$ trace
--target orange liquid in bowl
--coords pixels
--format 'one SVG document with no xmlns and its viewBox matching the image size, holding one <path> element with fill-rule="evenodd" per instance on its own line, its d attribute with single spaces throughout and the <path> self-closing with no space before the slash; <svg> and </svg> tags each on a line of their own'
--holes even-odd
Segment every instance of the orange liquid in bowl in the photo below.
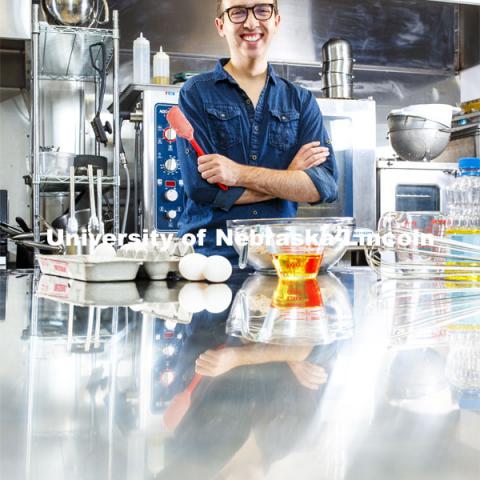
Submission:
<svg viewBox="0 0 480 480">
<path fill-rule="evenodd" d="M 279 277 L 287 279 L 302 279 L 315 278 L 318 274 L 323 258 L 323 253 L 319 254 L 289 254 L 281 253 L 273 255 L 273 263 Z"/>
</svg>

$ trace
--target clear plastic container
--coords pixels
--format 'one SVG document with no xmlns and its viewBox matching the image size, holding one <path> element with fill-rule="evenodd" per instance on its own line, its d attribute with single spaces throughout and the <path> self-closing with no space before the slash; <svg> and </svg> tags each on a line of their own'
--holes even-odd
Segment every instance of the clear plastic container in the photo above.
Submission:
<svg viewBox="0 0 480 480">
<path fill-rule="evenodd" d="M 150 42 L 140 32 L 140 36 L 133 42 L 133 63 L 134 67 L 133 76 L 133 82 L 137 84 L 149 84 L 151 79 L 150 66 Z"/>
</svg>

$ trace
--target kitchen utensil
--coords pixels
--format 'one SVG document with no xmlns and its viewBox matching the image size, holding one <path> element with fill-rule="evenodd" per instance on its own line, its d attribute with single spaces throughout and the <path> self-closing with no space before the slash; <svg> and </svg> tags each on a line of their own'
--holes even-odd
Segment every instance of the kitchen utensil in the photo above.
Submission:
<svg viewBox="0 0 480 480">
<path fill-rule="evenodd" d="M 283 281 L 271 276 L 257 274 L 247 277 L 235 298 L 227 320 L 226 331 L 228 335 L 242 338 L 248 342 L 285 345 L 325 345 L 337 340 L 349 338 L 353 335 L 353 322 L 352 305 L 346 288 L 336 276 L 330 273 L 323 274 L 312 280 L 296 281 Z"/>
<path fill-rule="evenodd" d="M 171 127 L 176 131 L 177 135 L 189 141 L 199 157 L 205 155 L 205 154 L 194 138 L 194 130 L 191 124 L 180 109 L 180 108 L 174 105 L 169 111 L 166 117 Z M 224 185 L 219 183 L 217 186 L 223 190 L 228 190 L 228 187 Z"/>
<path fill-rule="evenodd" d="M 98 211 L 99 229 L 100 229 L 99 233 L 103 236 L 105 233 L 105 227 L 103 221 L 103 204 L 102 185 L 102 181 L 103 173 L 101 169 L 97 171 L 97 201 Z"/>
<path fill-rule="evenodd" d="M 47 18 L 50 23 L 72 26 L 86 26 L 90 27 L 96 24 L 105 24 L 109 22 L 109 8 L 106 0 L 42 0 L 42 6 Z M 104 19 L 100 21 L 100 17 L 103 9 Z"/>
<path fill-rule="evenodd" d="M 33 230 L 29 227 L 28 226 L 24 219 L 20 217 L 16 217 L 15 219 L 17 223 L 23 231 L 23 232 L 27 233 L 31 233 L 32 231 Z"/>
<path fill-rule="evenodd" d="M 106 87 L 107 63 L 107 54 L 105 42 L 99 42 L 89 46 L 90 59 L 92 67 L 99 74 L 100 82 L 100 94 L 96 113 L 94 119 L 90 122 L 95 135 L 96 141 L 106 146 L 108 142 L 107 133 L 112 133 L 113 131 L 109 122 L 103 124 L 100 115 L 103 108 L 104 99 Z M 101 66 L 97 67 L 96 58 L 100 58 Z M 95 49 L 99 48 L 99 52 L 95 53 Z"/>
<path fill-rule="evenodd" d="M 346 40 L 339 38 L 332 38 L 325 43 L 322 47 L 322 51 L 323 61 L 327 62 L 335 60 L 345 60 L 353 58 L 351 44 Z"/>
<path fill-rule="evenodd" d="M 322 89 L 323 93 L 326 98 L 347 99 L 353 99 L 353 85 L 349 84 L 347 85 L 331 86 Z"/>
<path fill-rule="evenodd" d="M 10 235 L 14 236 L 22 233 L 21 229 L 15 226 L 9 225 L 8 223 L 4 222 L 0 222 L 0 231 L 8 235 Z"/>
<path fill-rule="evenodd" d="M 175 431 L 177 427 L 189 409 L 191 404 L 191 396 L 199 384 L 203 377 L 199 374 L 196 373 L 192 381 L 185 390 L 174 397 L 165 412 L 163 417 L 163 421 L 167 431 L 171 432 Z"/>
<path fill-rule="evenodd" d="M 193 393 L 198 386 L 203 377 L 201 374 L 195 374 L 192 381 L 185 390 L 174 397 L 165 412 L 163 418 L 164 425 L 169 432 L 174 432 L 189 409 L 191 404 L 191 397 Z M 218 350 L 224 348 L 223 344 L 215 349 Z"/>
<path fill-rule="evenodd" d="M 93 170 L 91 165 L 89 165 L 88 168 L 89 192 L 90 198 L 90 207 L 91 213 L 90 218 L 88 224 L 88 230 L 90 234 L 94 235 L 98 235 L 100 231 L 100 227 L 98 218 L 96 213 L 95 198 L 94 180 L 93 175 Z"/>
<path fill-rule="evenodd" d="M 75 211 L 75 216 L 77 220 L 79 227 L 79 233 L 83 227 L 87 227 L 91 214 L 91 209 L 83 209 Z M 66 231 L 69 214 L 67 213 L 52 221 L 52 225 L 55 229 L 60 230 Z M 108 230 L 111 225 L 113 221 L 111 216 L 111 212 L 105 211 L 102 216 L 106 230 Z"/>
<path fill-rule="evenodd" d="M 333 245 L 327 245 L 324 250 L 324 256 L 319 271 L 325 271 L 334 266 L 344 255 L 350 242 L 355 226 L 355 219 L 348 217 L 326 217 L 324 218 L 304 218 L 270 219 L 243 219 L 227 221 L 227 227 L 233 230 L 233 245 L 240 257 L 239 265 L 249 265 L 259 272 L 268 273 L 274 273 L 272 258 L 264 241 L 266 237 L 266 227 L 274 225 L 302 225 L 314 232 L 319 232 L 323 225 L 328 225 L 329 231 L 332 235 L 342 234 Z M 255 245 L 243 245 L 244 236 L 247 240 L 253 237 L 256 241 Z"/>
<path fill-rule="evenodd" d="M 388 134 L 392 147 L 395 151 L 402 159 L 410 161 L 429 161 L 434 159 L 440 155 L 446 148 L 450 140 L 450 132 L 432 128 L 416 128 L 414 129 L 407 129 L 392 131 Z"/>
<path fill-rule="evenodd" d="M 38 242 L 34 242 L 33 240 L 21 240 L 19 239 L 15 241 L 16 244 L 29 249 L 38 249 L 42 253 L 51 253 L 59 255 L 64 255 L 65 249 L 61 246 L 53 246 L 46 244 Z"/>
<path fill-rule="evenodd" d="M 405 279 L 448 280 L 455 281 L 460 278 L 472 283 L 477 281 L 480 276 L 480 246 L 452 240 L 436 235 L 427 235 L 421 238 L 417 232 L 415 236 L 415 228 L 408 218 L 408 212 L 389 212 L 382 216 L 379 222 L 378 234 L 382 237 L 388 236 L 389 242 L 375 243 L 371 246 L 365 246 L 367 262 L 376 273 L 384 278 Z"/>
<path fill-rule="evenodd" d="M 449 128 L 439 122 L 435 122 L 422 117 L 397 113 L 390 113 L 387 118 L 387 122 L 389 131 L 395 131 L 409 129 L 436 129 L 441 130 Z"/>
<path fill-rule="evenodd" d="M 411 105 L 400 109 L 392 110 L 389 115 L 403 115 L 419 117 L 441 124 L 448 128 L 451 127 L 452 121 L 452 116 L 461 112 L 460 108 L 445 104 L 419 104 L 417 105 Z"/>
<path fill-rule="evenodd" d="M 72 165 L 70 168 L 70 206 L 67 224 L 67 228 L 66 233 L 71 236 L 77 236 L 79 227 L 78 221 L 75 215 L 75 169 Z M 71 254 L 76 254 L 76 247 L 74 243 L 67 246 L 67 252 Z"/>
</svg>

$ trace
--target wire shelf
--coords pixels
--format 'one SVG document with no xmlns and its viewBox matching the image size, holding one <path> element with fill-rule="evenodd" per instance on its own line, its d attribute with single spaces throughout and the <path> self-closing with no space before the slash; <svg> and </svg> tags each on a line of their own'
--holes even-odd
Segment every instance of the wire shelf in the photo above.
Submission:
<svg viewBox="0 0 480 480">
<path fill-rule="evenodd" d="M 40 79 L 82 81 L 94 81 L 99 75 L 91 65 L 89 47 L 94 44 L 101 42 L 105 42 L 107 53 L 107 69 L 113 57 L 113 30 L 79 27 L 54 26 L 40 21 L 39 60 L 40 58 L 39 75 Z M 98 65 L 99 48 L 96 60 Z"/>
<path fill-rule="evenodd" d="M 70 176 L 40 176 L 39 184 L 69 184 L 70 180 Z M 115 177 L 104 176 L 102 179 L 102 185 L 119 185 L 120 181 L 119 177 Z M 89 182 L 88 176 L 75 176 L 75 184 L 88 184 Z M 98 183 L 96 175 L 94 178 L 94 184 Z"/>
</svg>

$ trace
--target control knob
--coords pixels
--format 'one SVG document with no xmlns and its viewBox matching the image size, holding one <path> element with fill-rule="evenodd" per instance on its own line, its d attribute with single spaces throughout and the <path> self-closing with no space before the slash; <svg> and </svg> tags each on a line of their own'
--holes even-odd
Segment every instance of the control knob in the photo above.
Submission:
<svg viewBox="0 0 480 480">
<path fill-rule="evenodd" d="M 166 215 L 167 219 L 172 220 L 174 220 L 177 216 L 177 211 L 174 210 L 170 210 L 166 212 Z"/>
<path fill-rule="evenodd" d="M 165 195 L 164 194 L 166 200 L 170 202 L 175 202 L 179 197 L 177 190 L 173 189 L 168 189 L 170 190 L 166 190 Z"/>
<path fill-rule="evenodd" d="M 176 159 L 172 158 L 169 159 L 165 161 L 165 167 L 167 171 L 174 172 L 177 168 L 177 163 Z"/>
</svg>

